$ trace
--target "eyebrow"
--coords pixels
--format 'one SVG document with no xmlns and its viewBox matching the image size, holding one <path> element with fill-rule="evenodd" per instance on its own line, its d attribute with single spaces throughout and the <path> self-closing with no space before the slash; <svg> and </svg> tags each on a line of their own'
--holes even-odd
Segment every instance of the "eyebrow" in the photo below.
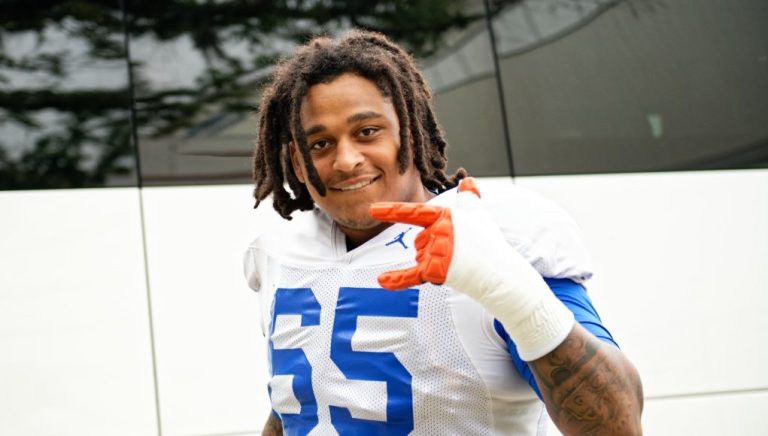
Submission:
<svg viewBox="0 0 768 436">
<path fill-rule="evenodd" d="M 372 111 L 365 111 L 367 112 L 362 112 L 354 114 L 347 118 L 347 123 L 350 124 L 359 121 L 374 118 L 379 118 L 384 116 L 379 113 Z"/>
<path fill-rule="evenodd" d="M 380 118 L 384 116 L 378 112 L 372 111 L 366 111 L 364 112 L 357 113 L 348 117 L 346 121 L 350 124 L 360 121 L 375 118 Z M 304 133 L 306 137 L 319 133 L 326 130 L 326 126 L 319 124 L 311 127 L 307 129 Z"/>
</svg>

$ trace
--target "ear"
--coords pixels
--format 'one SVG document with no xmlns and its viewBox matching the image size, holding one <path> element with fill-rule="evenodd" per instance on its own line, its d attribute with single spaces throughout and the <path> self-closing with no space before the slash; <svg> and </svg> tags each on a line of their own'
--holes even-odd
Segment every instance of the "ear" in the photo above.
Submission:
<svg viewBox="0 0 768 436">
<path fill-rule="evenodd" d="M 297 147 L 294 142 L 289 142 L 289 148 L 290 158 L 294 172 L 298 179 L 302 184 L 306 184 L 306 179 L 305 168 L 303 164 L 303 159 L 299 152 Z"/>
</svg>

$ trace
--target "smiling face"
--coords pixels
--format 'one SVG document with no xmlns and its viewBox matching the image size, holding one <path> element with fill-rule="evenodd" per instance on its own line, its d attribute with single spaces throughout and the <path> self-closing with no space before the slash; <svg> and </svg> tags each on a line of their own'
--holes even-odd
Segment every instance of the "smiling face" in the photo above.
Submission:
<svg viewBox="0 0 768 436">
<path fill-rule="evenodd" d="M 373 82 L 354 74 L 346 73 L 327 83 L 316 84 L 309 88 L 301 108 L 301 125 L 305 133 L 313 164 L 326 189 L 326 196 L 321 196 L 308 181 L 306 165 L 295 144 L 291 144 L 291 159 L 296 176 L 307 188 L 314 202 L 334 220 L 352 243 L 358 245 L 368 240 L 389 225 L 370 218 L 368 208 L 372 203 L 380 201 L 396 201 L 425 202 L 431 195 L 422 184 L 420 176 L 411 161 L 403 175 L 398 172 L 397 152 L 400 146 L 400 128 L 396 112 L 389 98 L 384 96 Z"/>
</svg>

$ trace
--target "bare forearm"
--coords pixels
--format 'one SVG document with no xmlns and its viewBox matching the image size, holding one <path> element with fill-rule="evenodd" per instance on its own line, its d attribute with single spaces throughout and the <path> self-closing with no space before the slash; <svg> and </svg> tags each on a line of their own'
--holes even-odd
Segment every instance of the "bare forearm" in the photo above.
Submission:
<svg viewBox="0 0 768 436">
<path fill-rule="evenodd" d="M 283 434 L 282 422 L 271 412 L 262 431 L 262 436 L 282 436 Z"/>
<path fill-rule="evenodd" d="M 550 416 L 561 432 L 567 435 L 633 435 L 642 433 L 640 419 L 643 403 L 642 386 L 636 369 L 620 351 L 596 338 L 577 324 L 563 343 L 547 355 L 530 363 Z"/>
</svg>

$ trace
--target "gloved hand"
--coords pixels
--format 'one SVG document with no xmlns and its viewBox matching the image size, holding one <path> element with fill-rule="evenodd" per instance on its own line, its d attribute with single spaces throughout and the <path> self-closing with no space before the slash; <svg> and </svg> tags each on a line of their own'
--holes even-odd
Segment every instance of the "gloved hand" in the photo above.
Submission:
<svg viewBox="0 0 768 436">
<path fill-rule="evenodd" d="M 422 203 L 375 203 L 370 208 L 369 213 L 373 218 L 384 221 L 405 223 L 425 227 L 415 240 L 417 265 L 411 268 L 383 273 L 378 279 L 382 288 L 394 290 L 407 288 L 427 282 L 446 285 L 475 299 L 502 324 L 516 345 L 521 358 L 528 361 L 536 359 L 550 352 L 562 342 L 573 327 L 574 315 L 554 295 L 537 271 L 514 249 L 507 243 L 500 229 L 482 207 L 479 191 L 472 178 L 465 178 L 459 184 L 455 206 L 444 207 Z"/>
</svg>

